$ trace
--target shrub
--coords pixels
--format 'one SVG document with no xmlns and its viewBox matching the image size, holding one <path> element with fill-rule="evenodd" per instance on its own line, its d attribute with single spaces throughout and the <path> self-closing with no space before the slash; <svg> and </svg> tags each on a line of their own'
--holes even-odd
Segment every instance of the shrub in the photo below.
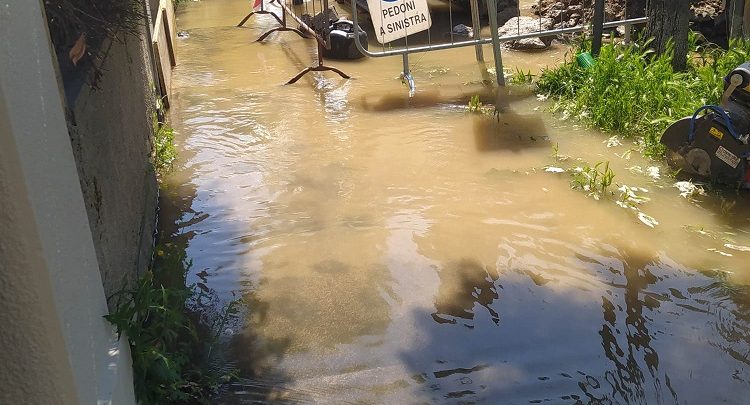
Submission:
<svg viewBox="0 0 750 405">
<path fill-rule="evenodd" d="M 750 40 L 732 40 L 728 51 L 711 44 L 700 44 L 698 34 L 692 33 L 690 37 L 691 57 L 686 72 L 674 72 L 671 63 L 671 52 L 656 56 L 649 47 L 649 42 L 629 44 L 608 44 L 603 47 L 595 65 L 587 70 L 576 65 L 574 54 L 570 52 L 561 66 L 543 71 L 537 84 L 539 92 L 554 97 L 557 102 L 554 109 L 582 119 L 594 126 L 607 131 L 618 132 L 621 136 L 639 139 L 645 155 L 655 158 L 662 157 L 665 151 L 659 140 L 664 130 L 675 121 L 691 114 L 703 104 L 717 104 L 723 90 L 723 78 L 736 66 L 750 59 Z M 586 50 L 587 43 L 580 43 L 578 52 Z"/>
</svg>

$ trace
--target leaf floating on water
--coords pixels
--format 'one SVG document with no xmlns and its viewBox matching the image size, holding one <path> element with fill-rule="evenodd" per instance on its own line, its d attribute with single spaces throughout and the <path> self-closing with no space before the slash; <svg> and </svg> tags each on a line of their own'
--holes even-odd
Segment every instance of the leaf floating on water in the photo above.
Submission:
<svg viewBox="0 0 750 405">
<path fill-rule="evenodd" d="M 85 54 L 87 48 L 86 43 L 85 34 L 82 33 L 76 41 L 74 45 L 71 49 L 69 53 L 69 57 L 74 66 L 78 66 L 76 65 Z"/>
<path fill-rule="evenodd" d="M 625 168 L 629 171 L 634 174 L 643 174 L 644 172 L 642 167 L 637 165 L 633 166 L 632 166 Z"/>
<path fill-rule="evenodd" d="M 698 195 L 705 195 L 703 188 L 689 181 L 680 181 L 675 183 L 674 183 L 673 187 L 677 188 L 680 192 L 680 196 L 687 198 Z"/>
<path fill-rule="evenodd" d="M 638 218 L 641 222 L 650 227 L 653 228 L 657 225 L 659 225 L 659 222 L 654 218 L 642 212 L 638 212 Z"/>
<path fill-rule="evenodd" d="M 562 173 L 566 172 L 566 170 L 562 168 L 550 166 L 546 168 L 545 167 L 545 172 L 556 173 Z"/>
<path fill-rule="evenodd" d="M 729 243 L 727 243 L 723 246 L 729 249 L 746 252 L 750 252 L 750 247 L 741 245 L 737 245 Z"/>
<path fill-rule="evenodd" d="M 647 174 L 652 178 L 656 180 L 656 179 L 660 179 L 660 171 L 659 167 L 653 166 L 646 168 L 646 170 Z"/>
<path fill-rule="evenodd" d="M 618 137 L 617 136 L 613 136 L 611 137 L 605 141 L 606 143 L 607 148 L 610 148 L 623 145 L 622 144 L 622 143 Z"/>
<path fill-rule="evenodd" d="M 620 154 L 615 153 L 616 156 L 622 159 L 626 160 L 630 160 L 633 149 L 630 149 Z"/>
<path fill-rule="evenodd" d="M 706 250 L 709 251 L 717 253 L 723 256 L 729 257 L 733 257 L 733 255 L 729 253 L 721 251 L 717 249 L 713 248 L 710 248 Z"/>
</svg>

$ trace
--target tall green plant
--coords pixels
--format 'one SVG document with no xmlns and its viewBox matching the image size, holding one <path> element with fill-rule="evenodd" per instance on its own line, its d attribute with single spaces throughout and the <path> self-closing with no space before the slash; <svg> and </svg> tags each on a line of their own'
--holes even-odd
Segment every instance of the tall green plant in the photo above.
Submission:
<svg viewBox="0 0 750 405">
<path fill-rule="evenodd" d="M 701 105 L 717 103 L 722 92 L 724 76 L 736 66 L 750 58 L 750 41 L 733 40 L 728 51 L 709 44 L 701 44 L 697 34 L 691 34 L 690 40 L 691 58 L 686 72 L 676 72 L 672 69 L 670 52 L 656 56 L 649 47 L 649 42 L 628 45 L 618 44 L 608 44 L 603 47 L 595 65 L 587 70 L 578 66 L 573 55 L 569 55 L 561 66 L 543 71 L 537 84 L 539 92 L 555 97 L 557 101 L 555 109 L 583 119 L 595 127 L 639 139 L 642 144 L 644 154 L 656 158 L 663 156 L 665 151 L 659 140 L 662 133 L 673 122 L 692 113 Z"/>
<path fill-rule="evenodd" d="M 176 148 L 174 142 L 174 129 L 165 122 L 159 122 L 155 115 L 153 122 L 154 128 L 154 168 L 159 175 L 164 175 L 171 171 L 174 162 L 177 156 Z"/>
<path fill-rule="evenodd" d="M 221 370 L 212 366 L 209 353 L 218 340 L 221 329 L 207 331 L 186 308 L 186 302 L 204 293 L 194 285 L 185 285 L 185 275 L 191 263 L 184 261 L 184 254 L 168 246 L 156 248 L 157 256 L 154 267 L 143 275 L 132 288 L 125 289 L 113 296 L 115 309 L 105 318 L 117 327 L 117 332 L 127 335 L 130 347 L 136 396 L 140 404 L 210 403 L 209 397 L 223 383 L 234 377 L 234 370 Z M 214 324 L 221 328 L 226 317 L 236 314 L 236 303 L 230 303 L 221 314 L 222 319 Z"/>
</svg>

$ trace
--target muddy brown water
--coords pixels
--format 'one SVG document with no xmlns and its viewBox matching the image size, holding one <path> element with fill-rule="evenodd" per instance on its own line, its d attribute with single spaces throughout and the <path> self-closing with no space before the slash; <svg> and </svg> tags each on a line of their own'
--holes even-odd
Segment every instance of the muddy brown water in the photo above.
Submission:
<svg viewBox="0 0 750 405">
<path fill-rule="evenodd" d="M 411 61 L 419 92 L 411 100 L 398 78 L 402 62 L 397 58 L 366 59 L 354 62 L 329 62 L 355 77 L 346 81 L 328 73 L 315 73 L 290 86 L 281 85 L 315 59 L 311 42 L 289 33 L 273 34 L 265 44 L 252 42 L 274 23 L 269 16 L 252 17 L 247 29 L 233 27 L 247 13 L 248 3 L 241 0 L 208 0 L 188 3 L 178 11 L 178 24 L 190 37 L 178 40 L 171 115 L 180 154 L 176 169 L 166 180 L 162 203 L 162 227 L 173 230 L 170 240 L 183 246 L 193 264 L 188 279 L 214 291 L 225 302 L 239 296 L 243 303 L 241 325 L 226 328 L 227 366 L 240 367 L 244 379 L 231 385 L 217 402 L 424 403 L 746 403 L 750 388 L 749 212 L 746 197 L 731 193 L 682 198 L 663 166 L 628 153 L 631 143 L 607 147 L 608 137 L 547 111 L 552 105 L 521 89 L 513 90 L 509 109 L 496 121 L 464 110 L 471 94 L 492 100 L 470 48 L 414 56 Z M 616 174 L 615 183 L 646 188 L 649 200 L 639 208 L 660 223 L 652 229 L 609 197 L 597 201 L 570 187 L 570 175 L 545 172 L 547 166 L 567 168 L 608 160 Z M 557 47 L 541 54 L 504 53 L 506 65 L 535 71 L 562 58 L 565 48 Z M 651 165 L 662 169 L 658 180 L 642 172 Z M 570 160 L 558 161 L 552 154 L 553 145 Z"/>
</svg>

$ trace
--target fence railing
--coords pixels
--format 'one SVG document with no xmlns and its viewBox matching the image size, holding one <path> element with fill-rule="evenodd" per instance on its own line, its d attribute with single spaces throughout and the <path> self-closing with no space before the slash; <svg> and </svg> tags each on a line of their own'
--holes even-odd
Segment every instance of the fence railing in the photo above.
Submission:
<svg viewBox="0 0 750 405">
<path fill-rule="evenodd" d="M 406 39 L 404 46 L 386 49 L 384 44 L 381 51 L 372 51 L 364 47 L 358 37 L 354 38 L 355 44 L 360 52 L 369 57 L 379 57 L 402 56 L 403 62 L 403 68 L 402 77 L 409 86 L 411 95 L 415 90 L 415 81 L 410 71 L 408 58 L 409 54 L 445 50 L 470 46 L 477 46 L 477 60 L 482 60 L 481 45 L 492 44 L 495 64 L 496 80 L 499 85 L 504 85 L 502 57 L 500 44 L 504 42 L 585 32 L 591 31 L 594 38 L 593 51 L 596 55 L 601 44 L 602 30 L 625 26 L 625 40 L 630 41 L 630 29 L 633 25 L 644 24 L 648 21 L 647 17 L 604 22 L 604 0 L 595 0 L 594 15 L 591 23 L 568 27 L 521 33 L 519 18 L 518 34 L 498 36 L 496 1 L 486 1 L 490 25 L 491 38 L 481 38 L 479 31 L 477 1 L 471 2 L 475 38 L 455 42 L 453 32 L 453 9 L 452 4 L 453 0 L 449 0 L 449 21 L 451 21 L 451 33 L 449 42 L 432 44 L 433 35 L 428 31 L 428 43 L 424 45 L 410 46 Z M 359 24 L 359 16 L 358 7 L 352 7 L 352 19 L 355 26 Z M 539 11 L 539 26 L 542 27 L 543 17 Z M 540 0 L 538 6 L 540 11 L 542 4 Z"/>
<path fill-rule="evenodd" d="M 534 38 L 542 38 L 574 33 L 593 32 L 593 54 L 597 54 L 601 44 L 602 33 L 606 29 L 625 27 L 624 41 L 629 42 L 631 26 L 648 23 L 647 17 L 605 22 L 605 0 L 594 0 L 594 12 L 590 21 L 585 21 L 581 16 L 584 10 L 576 10 L 581 23 L 566 28 L 567 18 L 576 13 L 567 13 L 563 9 L 559 15 L 558 28 L 544 29 L 542 1 L 538 0 L 537 8 L 539 31 L 521 32 L 519 17 L 516 34 L 500 36 L 498 32 L 497 9 L 497 0 L 485 0 L 490 28 L 490 37 L 482 39 L 479 21 L 480 13 L 478 0 L 465 0 L 470 4 L 474 36 L 470 39 L 456 41 L 453 26 L 454 18 L 453 14 L 456 9 L 452 4 L 458 0 L 448 0 L 448 17 L 451 31 L 447 42 L 433 43 L 432 26 L 426 30 L 427 44 L 409 45 L 409 37 L 417 32 L 406 33 L 403 37 L 403 46 L 393 46 L 393 43 L 383 44 L 380 51 L 370 50 L 367 45 L 362 43 L 358 34 L 353 36 L 354 43 L 359 52 L 368 57 L 382 57 L 401 56 L 403 64 L 402 77 L 409 87 L 411 95 L 415 92 L 416 86 L 409 68 L 409 54 L 446 50 L 470 46 L 475 46 L 477 61 L 483 61 L 482 45 L 492 44 L 497 84 L 504 85 L 501 43 Z M 271 14 L 280 25 L 264 33 L 257 40 L 262 41 L 274 32 L 290 31 L 306 38 L 311 38 L 316 41 L 318 50 L 317 65 L 306 68 L 287 83 L 293 83 L 310 71 L 333 71 L 345 78 L 350 78 L 338 69 L 323 65 L 322 48 L 330 49 L 330 36 L 328 32 L 318 32 L 306 24 L 294 11 L 291 0 L 270 0 L 269 4 L 280 8 L 281 16 L 269 10 L 261 3 L 260 10 L 251 12 L 237 26 L 242 26 L 253 14 Z M 360 23 L 360 9 L 366 9 L 367 0 L 349 0 L 354 26 L 358 27 Z M 299 25 L 299 29 L 288 26 L 287 15 Z M 322 10 L 328 10 L 328 0 L 319 0 Z M 303 0 L 305 5 L 309 3 L 315 4 L 315 0 Z M 554 24 L 556 19 L 548 19 Z"/>
</svg>

